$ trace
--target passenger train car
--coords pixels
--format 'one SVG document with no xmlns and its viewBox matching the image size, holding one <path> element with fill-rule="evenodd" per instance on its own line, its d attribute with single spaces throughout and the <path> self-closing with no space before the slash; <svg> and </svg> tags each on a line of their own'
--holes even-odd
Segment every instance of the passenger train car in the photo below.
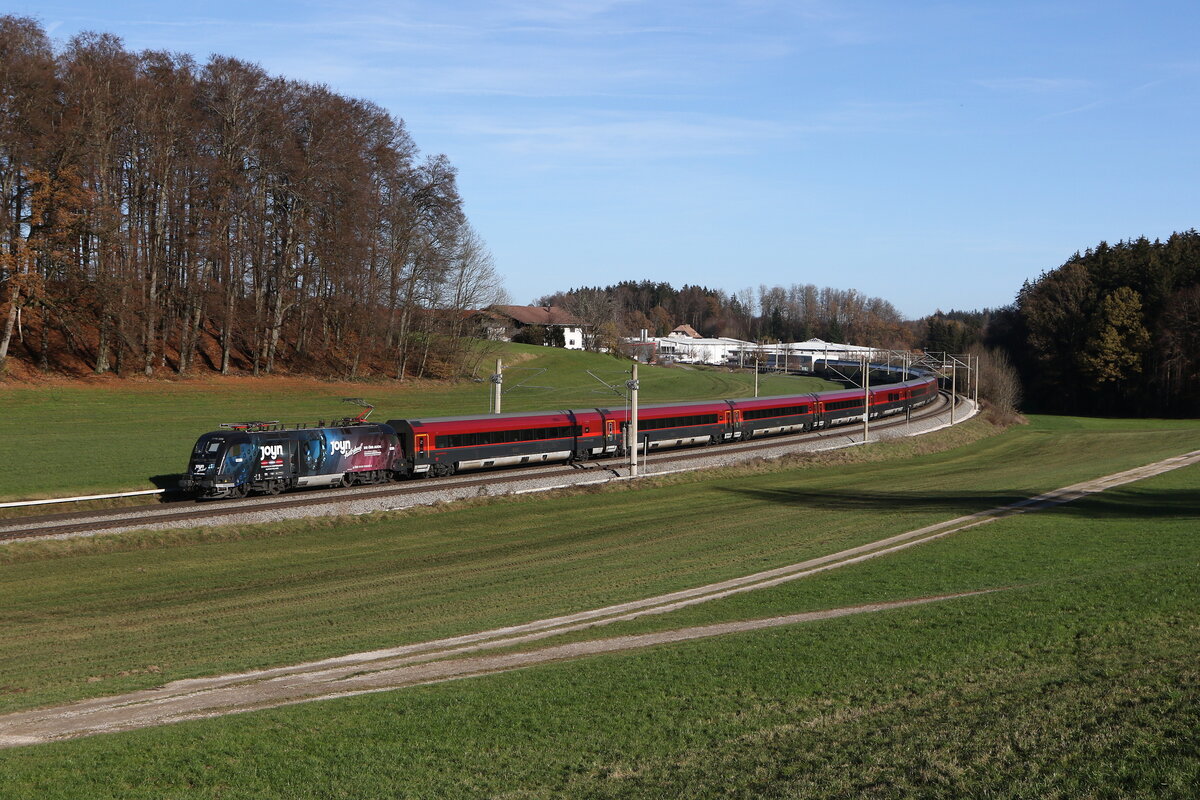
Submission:
<svg viewBox="0 0 1200 800">
<path fill-rule="evenodd" d="M 630 411 L 625 408 L 592 408 L 555 411 L 389 420 L 386 424 L 366 423 L 363 419 L 347 420 L 338 426 L 285 429 L 273 423 L 241 423 L 199 437 L 181 488 L 200 497 L 235 497 L 253 493 L 274 494 L 290 488 L 382 482 L 395 478 L 450 475 L 460 471 L 552 462 L 576 462 L 599 456 L 626 454 Z M 641 405 L 638 412 L 638 451 L 695 445 L 711 445 L 787 433 L 809 431 L 862 420 L 866 412 L 872 419 L 902 412 L 933 402 L 938 391 L 935 378 L 925 376 L 870 388 L 868 398 L 860 388 L 809 394 L 714 401 Z"/>
<path fill-rule="evenodd" d="M 545 412 L 522 412 L 493 415 L 390 420 L 387 424 L 397 431 L 406 457 L 400 476 L 419 475 L 445 476 L 460 471 L 534 463 L 580 461 L 587 458 L 627 452 L 628 409 L 595 408 Z M 864 392 L 860 388 L 812 394 L 700 402 L 642 405 L 638 411 L 638 451 L 693 445 L 708 445 L 783 433 L 808 431 L 864 419 Z M 870 392 L 870 418 L 878 418 L 925 405 L 936 397 L 936 381 L 930 376 L 872 388 Z"/>
</svg>

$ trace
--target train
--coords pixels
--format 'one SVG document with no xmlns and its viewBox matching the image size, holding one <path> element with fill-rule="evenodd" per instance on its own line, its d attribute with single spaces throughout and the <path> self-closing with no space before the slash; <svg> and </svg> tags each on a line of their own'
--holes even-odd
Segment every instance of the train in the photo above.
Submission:
<svg viewBox="0 0 1200 800">
<path fill-rule="evenodd" d="M 385 423 L 369 423 L 364 415 L 326 425 L 285 427 L 276 422 L 229 423 L 198 438 L 180 488 L 202 500 L 277 493 L 297 488 L 381 483 L 416 477 L 444 477 L 460 472 L 530 464 L 579 462 L 598 457 L 626 455 L 632 446 L 643 452 L 677 447 L 714 445 L 788 433 L 800 433 L 848 423 L 906 412 L 932 402 L 937 397 L 937 379 L 926 374 L 865 390 L 845 389 L 798 395 L 641 405 L 638 415 L 638 442 L 628 442 L 630 415 L 628 408 L 593 408 L 552 411 L 389 420 Z"/>
</svg>

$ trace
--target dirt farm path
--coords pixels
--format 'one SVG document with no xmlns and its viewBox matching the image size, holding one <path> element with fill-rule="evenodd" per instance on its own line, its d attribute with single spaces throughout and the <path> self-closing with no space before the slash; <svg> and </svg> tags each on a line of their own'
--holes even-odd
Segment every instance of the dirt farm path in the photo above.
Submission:
<svg viewBox="0 0 1200 800">
<path fill-rule="evenodd" d="M 713 584 L 608 607 L 461 636 L 244 673 L 176 681 L 156 688 L 0 716 L 0 747 L 11 747 L 151 726 L 496 673 L 550 662 L 879 611 L 978 595 L 987 592 L 972 592 L 873 604 L 572 643 L 523 652 L 477 655 L 483 651 L 511 647 L 618 621 L 662 613 L 735 594 L 765 588 L 887 554 L 1009 516 L 1047 508 L 1185 466 L 1200 463 L 1200 450 L 1049 492 L 1012 504 L 957 518 L 803 562 Z"/>
</svg>

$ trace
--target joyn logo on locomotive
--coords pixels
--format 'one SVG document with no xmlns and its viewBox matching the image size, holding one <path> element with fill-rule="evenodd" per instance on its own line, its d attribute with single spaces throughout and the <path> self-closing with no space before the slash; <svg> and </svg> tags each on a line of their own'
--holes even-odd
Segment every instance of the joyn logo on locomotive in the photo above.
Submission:
<svg viewBox="0 0 1200 800">
<path fill-rule="evenodd" d="M 347 440 L 340 440 L 331 443 L 331 450 L 344 456 L 350 456 L 362 451 L 364 446 L 354 447 L 351 441 Z"/>
<path fill-rule="evenodd" d="M 274 445 L 266 445 L 260 446 L 261 458 L 263 460 L 281 458 L 283 451 L 283 445 L 278 444 Z"/>
</svg>

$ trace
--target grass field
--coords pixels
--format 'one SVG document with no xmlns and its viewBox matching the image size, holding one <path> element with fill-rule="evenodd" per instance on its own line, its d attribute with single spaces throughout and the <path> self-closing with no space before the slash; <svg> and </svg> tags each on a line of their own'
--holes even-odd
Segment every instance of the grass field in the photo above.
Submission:
<svg viewBox="0 0 1200 800">
<path fill-rule="evenodd" d="M 363 397 L 378 406 L 371 419 L 382 421 L 393 418 L 488 412 L 490 383 L 393 382 L 342 384 L 305 379 L 273 378 L 220 378 L 179 381 L 104 380 L 94 383 L 0 384 L 0 501 L 154 488 L 155 483 L 174 486 L 197 436 L 227 421 L 276 420 L 291 424 L 353 415 L 361 409 L 340 402 L 343 397 Z M 507 365 L 503 409 L 512 411 L 614 405 L 624 402 L 587 373 L 591 369 L 611 384 L 622 383 L 628 362 L 593 353 L 507 344 L 501 353 Z M 641 366 L 641 399 L 646 402 L 752 396 L 754 375 L 709 368 L 666 368 Z M 829 388 L 834 385 L 816 378 L 761 376 L 761 394 L 801 393 Z"/>
<path fill-rule="evenodd" d="M 0 753 L 0 797 L 425 797 L 808 796 L 1187 797 L 1198 780 L 1199 677 L 1200 471 L 1192 467 L 1037 515 L 1002 521 L 889 557 L 799 582 L 589 633 L 598 636 L 986 588 L 1005 591 L 937 604 L 538 668 L 486 678 Z M 5 548 L 0 573 L 4 637 L 0 647 L 0 707 L 8 710 L 160 683 L 168 679 L 282 663 L 463 632 L 631 599 L 782 564 L 1200 447 L 1198 423 L 1037 418 L 1033 424 L 943 452 L 914 456 L 911 441 L 859 451 L 862 462 L 818 469 L 746 468 L 712 479 L 691 475 L 642 490 L 615 489 L 554 499 L 525 499 L 384 519 Z"/>
</svg>

